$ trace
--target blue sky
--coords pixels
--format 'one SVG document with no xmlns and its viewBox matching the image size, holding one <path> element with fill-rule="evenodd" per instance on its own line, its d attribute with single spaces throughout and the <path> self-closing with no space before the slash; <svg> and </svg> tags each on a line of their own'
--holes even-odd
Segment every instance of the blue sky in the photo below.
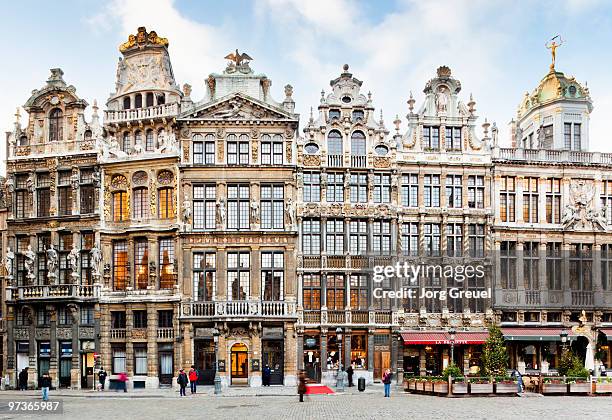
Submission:
<svg viewBox="0 0 612 420">
<path fill-rule="evenodd" d="M 348 63 L 353 74 L 364 82 L 363 88 L 373 93 L 374 106 L 383 110 L 386 124 L 390 129 L 396 114 L 403 118 L 407 111 L 406 101 L 411 90 L 420 106 L 423 87 L 439 65 L 448 65 L 463 85 L 461 95 L 465 101 L 473 92 L 478 116 L 497 122 L 502 140 L 508 140 L 507 123 L 514 117 L 517 106 L 526 90 L 531 91 L 548 70 L 550 56 L 543 43 L 559 33 L 567 42 L 558 50 L 557 69 L 588 83 L 594 103 L 591 119 L 591 150 L 612 152 L 607 126 L 612 110 L 612 90 L 608 75 L 612 59 L 609 45 L 612 40 L 612 2 L 594 0 L 520 1 L 434 1 L 391 0 L 381 1 L 320 0 L 188 1 L 184 0 L 114 1 L 23 1 L 4 2 L 0 23 L 0 39 L 4 40 L 4 57 L 0 70 L 3 89 L 0 104 L 0 126 L 4 132 L 12 128 L 16 106 L 24 104 L 33 89 L 42 87 L 52 67 L 62 67 L 66 81 L 77 88 L 77 93 L 92 105 L 94 97 L 102 107 L 113 88 L 119 44 L 143 25 L 169 39 L 172 63 L 178 84 L 189 83 L 193 86 L 192 98 L 200 100 L 204 92 L 204 80 L 209 73 L 222 71 L 225 65 L 224 55 L 236 48 L 254 57 L 252 67 L 272 79 L 273 97 L 282 99 L 283 85 L 293 84 L 297 110 L 301 113 L 303 126 L 311 106 L 316 108 L 322 88 L 329 90 L 329 81 L 339 75 L 342 64 Z"/>
</svg>

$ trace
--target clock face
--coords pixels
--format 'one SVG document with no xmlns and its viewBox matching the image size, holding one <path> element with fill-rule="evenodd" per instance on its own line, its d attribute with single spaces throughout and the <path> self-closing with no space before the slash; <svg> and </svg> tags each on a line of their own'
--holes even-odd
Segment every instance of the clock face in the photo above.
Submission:
<svg viewBox="0 0 612 420">
<path fill-rule="evenodd" d="M 53 105 L 57 105 L 59 102 L 59 98 L 57 96 L 53 96 L 50 101 L 51 104 Z"/>
</svg>

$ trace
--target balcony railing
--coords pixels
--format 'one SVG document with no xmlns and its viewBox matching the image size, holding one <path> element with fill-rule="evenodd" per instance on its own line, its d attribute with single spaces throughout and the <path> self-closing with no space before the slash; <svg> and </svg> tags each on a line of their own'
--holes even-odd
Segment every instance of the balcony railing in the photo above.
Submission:
<svg viewBox="0 0 612 420">
<path fill-rule="evenodd" d="M 345 312 L 343 311 L 328 311 L 328 323 L 333 324 L 344 324 L 345 322 Z"/>
<path fill-rule="evenodd" d="M 541 300 L 540 291 L 526 291 L 525 296 L 525 303 L 528 305 L 536 305 L 541 303 Z"/>
<path fill-rule="evenodd" d="M 320 311 L 307 311 L 303 313 L 304 324 L 320 324 L 321 320 Z"/>
<path fill-rule="evenodd" d="M 248 300 L 244 301 L 228 301 L 206 302 L 188 302 L 182 303 L 182 308 L 181 313 L 183 317 L 209 318 L 218 317 L 241 317 L 267 317 L 278 318 L 295 317 L 297 316 L 295 303 L 282 301 L 271 301 Z"/>
<path fill-rule="evenodd" d="M 176 116 L 179 112 L 179 105 L 175 102 L 170 104 L 165 104 L 144 108 L 127 110 L 111 111 L 105 111 L 104 122 L 107 123 L 116 123 L 128 121 L 158 118 Z"/>
<path fill-rule="evenodd" d="M 125 339 L 126 337 L 126 329 L 124 328 L 116 328 L 114 329 L 110 329 L 110 338 L 113 339 Z"/>
<path fill-rule="evenodd" d="M 358 168 L 366 168 L 367 158 L 365 155 L 351 155 L 351 167 Z"/>
<path fill-rule="evenodd" d="M 369 312 L 367 311 L 352 311 L 351 314 L 352 323 L 357 324 L 368 324 L 369 322 Z"/>
<path fill-rule="evenodd" d="M 588 152 L 580 151 L 558 150 L 531 149 L 513 148 L 498 148 L 493 150 L 493 158 L 517 161 L 533 161 L 558 163 L 563 162 L 568 162 L 594 164 L 612 164 L 612 153 Z"/>
<path fill-rule="evenodd" d="M 174 337 L 174 330 L 171 326 L 170 328 L 158 328 L 157 331 L 157 338 L 160 339 L 173 339 Z"/>
<path fill-rule="evenodd" d="M 77 152 L 95 152 L 95 140 L 82 140 L 80 141 L 58 141 L 18 146 L 11 146 L 9 149 L 9 158 L 28 156 L 26 157 L 45 155 L 60 155 Z"/>
<path fill-rule="evenodd" d="M 302 313 L 303 324 L 313 324 L 317 325 L 322 323 L 332 325 L 360 325 L 377 324 L 390 325 L 393 321 L 391 311 L 382 311 L 376 310 L 372 311 L 362 310 L 320 310 L 307 310 Z"/>
<path fill-rule="evenodd" d="M 14 300 L 17 299 L 53 299 L 70 298 L 93 299 L 99 298 L 100 290 L 100 285 L 76 285 L 71 284 L 67 285 L 46 285 L 18 286 L 17 288 L 7 289 L 10 293 L 10 298 Z"/>
<path fill-rule="evenodd" d="M 572 303 L 571 301 L 572 306 L 589 306 L 593 305 L 593 291 L 572 291 L 571 294 Z"/>
<path fill-rule="evenodd" d="M 303 258 L 303 268 L 320 268 L 321 266 L 321 258 L 318 256 L 306 256 L 304 257 Z"/>
<path fill-rule="evenodd" d="M 343 155 L 341 154 L 332 154 L 328 155 L 328 166 L 331 167 L 342 167 L 343 165 Z"/>
</svg>

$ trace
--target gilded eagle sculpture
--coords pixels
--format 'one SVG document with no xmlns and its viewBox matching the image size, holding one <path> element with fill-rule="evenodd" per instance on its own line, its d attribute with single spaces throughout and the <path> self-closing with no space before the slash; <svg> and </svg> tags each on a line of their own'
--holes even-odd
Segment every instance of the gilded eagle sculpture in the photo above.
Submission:
<svg viewBox="0 0 612 420">
<path fill-rule="evenodd" d="M 247 61 L 251 61 L 253 60 L 248 54 L 244 53 L 240 54 L 236 48 L 235 53 L 231 53 L 223 58 L 228 59 L 233 62 L 236 66 L 240 66 L 242 64 L 248 64 L 244 62 Z"/>
</svg>

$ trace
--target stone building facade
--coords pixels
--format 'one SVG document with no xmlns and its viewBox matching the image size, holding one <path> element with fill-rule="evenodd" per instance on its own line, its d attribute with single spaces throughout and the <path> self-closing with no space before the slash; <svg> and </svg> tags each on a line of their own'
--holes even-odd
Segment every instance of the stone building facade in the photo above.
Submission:
<svg viewBox="0 0 612 420">
<path fill-rule="evenodd" d="M 88 105 L 64 79 L 61 69 L 52 69 L 49 81 L 24 104 L 29 119 L 23 128 L 18 111 L 14 128 L 7 136 L 7 173 L 0 192 L 0 219 L 3 290 L 0 322 L 2 371 L 14 388 L 19 371 L 29 368 L 29 387 L 36 387 L 41 374 L 49 370 L 56 386 L 86 388 L 94 386 L 96 369 L 105 368 L 110 383 L 125 371 L 131 386 L 148 388 L 175 385 L 178 369 L 197 366 L 200 384 L 212 384 L 217 366 L 222 385 L 261 386 L 263 367 L 270 366 L 272 384 L 295 385 L 297 369 L 305 369 L 311 380 L 332 383 L 339 368 L 352 364 L 356 376 L 377 382 L 386 367 L 418 375 L 439 374 L 452 360 L 467 373 L 476 373 L 488 324 L 501 324 L 512 356 L 511 365 L 526 372 L 556 369 L 561 330 L 566 329 L 572 345 L 585 359 L 596 358 L 610 369 L 612 326 L 612 154 L 587 151 L 591 100 L 586 86 L 552 68 L 535 90 L 524 98 L 512 126 L 513 148 L 500 148 L 496 124 L 478 125 L 474 99 L 462 96 L 460 81 L 443 65 L 424 86 L 424 101 L 419 107 L 410 93 L 405 126 L 397 116 L 390 131 L 376 111 L 372 96 L 345 66 L 299 132 L 292 87 L 286 84 L 282 101 L 273 100 L 271 79 L 252 70 L 249 55 L 235 51 L 223 71 L 205 77 L 205 97 L 194 101 L 188 83 L 180 89 L 172 70 L 168 40 L 142 27 L 121 46 L 114 90 L 106 103 L 102 124 L 94 101 L 91 122 L 83 117 Z M 398 268 L 406 265 L 425 269 L 412 278 Z M 456 272 L 457 266 L 479 275 Z"/>
</svg>

